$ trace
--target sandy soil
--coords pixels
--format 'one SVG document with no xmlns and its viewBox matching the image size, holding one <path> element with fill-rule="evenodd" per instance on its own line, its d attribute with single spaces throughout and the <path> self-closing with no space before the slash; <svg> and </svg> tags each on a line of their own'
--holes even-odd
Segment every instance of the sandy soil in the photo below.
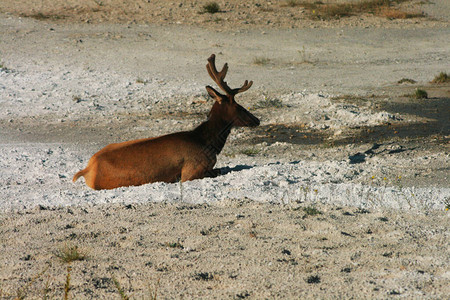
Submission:
<svg viewBox="0 0 450 300">
<path fill-rule="evenodd" d="M 19 296 L 32 299 L 63 296 L 68 266 L 58 258 L 64 249 L 78 247 L 85 259 L 70 263 L 70 295 L 73 299 L 120 298 L 114 278 L 132 298 L 147 298 L 157 289 L 158 299 L 188 298 L 265 299 L 282 298 L 414 298 L 443 299 L 450 293 L 449 213 L 445 210 L 450 201 L 449 172 L 449 112 L 450 85 L 428 83 L 441 71 L 449 72 L 450 40 L 448 1 L 403 3 L 399 10 L 424 11 L 427 17 L 395 20 L 365 14 L 339 20 L 313 21 L 304 9 L 288 7 L 283 2 L 239 1 L 219 2 L 222 12 L 213 15 L 197 13 L 207 1 L 188 2 L 140 1 L 76 1 L 1 1 L 0 7 L 0 205 L 0 298 L 12 299 Z M 74 173 L 85 166 L 90 156 L 108 143 L 189 129 L 203 121 L 212 104 L 203 87 L 212 83 L 204 67 L 210 53 L 217 53 L 218 64 L 230 63 L 228 83 L 235 86 L 247 79 L 255 81 L 253 88 L 237 100 L 262 120 L 258 129 L 234 129 L 217 164 L 224 176 L 182 184 L 158 184 L 96 192 L 71 179 Z M 418 87 L 428 92 L 428 99 L 415 99 L 412 95 Z M 402 78 L 413 79 L 415 83 L 397 83 Z"/>
<path fill-rule="evenodd" d="M 83 208 L 76 207 L 51 209 L 39 208 L 10 216 L 2 216 L 1 252 L 9 254 L 1 257 L 1 281 L 4 295 L 14 295 L 19 287 L 31 298 L 42 298 L 46 286 L 50 297 L 62 298 L 64 291 L 66 265 L 55 256 L 62 248 L 77 246 L 86 259 L 72 263 L 71 282 L 73 299 L 94 298 L 119 299 L 113 278 L 119 281 L 127 295 L 147 299 L 153 290 L 158 287 L 158 299 L 239 298 L 262 299 L 285 298 L 389 298 L 396 297 L 419 298 L 444 298 L 449 293 L 448 246 L 448 213 L 435 211 L 427 215 L 394 211 L 369 211 L 349 207 L 315 206 L 321 215 L 310 216 L 306 214 L 301 205 L 291 206 L 231 200 L 214 205 L 153 204 L 139 205 L 107 205 Z M 31 280 L 44 271 L 43 275 L 31 282 Z"/>
</svg>

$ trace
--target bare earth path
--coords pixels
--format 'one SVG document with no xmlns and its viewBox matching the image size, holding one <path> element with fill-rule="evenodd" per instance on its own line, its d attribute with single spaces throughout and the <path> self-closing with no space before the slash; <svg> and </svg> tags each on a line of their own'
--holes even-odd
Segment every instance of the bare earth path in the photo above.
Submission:
<svg viewBox="0 0 450 300">
<path fill-rule="evenodd" d="M 425 4 L 414 1 L 404 2 L 398 9 L 425 12 L 425 18 L 393 19 L 364 14 L 338 20 L 313 21 L 305 8 L 289 6 L 280 1 L 219 1 L 222 11 L 216 15 L 198 13 L 207 1 L 127 1 L 32 1 L 24 0 L 0 2 L 0 247 L 0 299 L 63 297 L 69 264 L 60 261 L 63 251 L 77 249 L 84 259 L 71 262 L 69 296 L 74 299 L 120 299 L 117 281 L 129 297 L 146 300 L 157 290 L 157 299 L 400 298 L 444 299 L 450 292 L 449 214 L 445 209 L 450 205 L 449 124 L 450 85 L 429 83 L 439 72 L 450 72 L 449 2 L 444 0 Z M 217 162 L 224 176 L 182 184 L 158 184 L 95 192 L 70 177 L 85 165 L 90 156 L 108 143 L 189 129 L 204 120 L 212 104 L 203 87 L 212 83 L 205 70 L 206 58 L 216 52 L 218 65 L 229 62 L 228 82 L 235 86 L 249 78 L 255 85 L 237 100 L 262 120 L 260 128 L 234 130 Z M 429 99 L 416 99 L 412 96 L 417 88 L 427 90 Z M 402 79 L 410 79 L 409 83 L 397 83 Z"/>
</svg>

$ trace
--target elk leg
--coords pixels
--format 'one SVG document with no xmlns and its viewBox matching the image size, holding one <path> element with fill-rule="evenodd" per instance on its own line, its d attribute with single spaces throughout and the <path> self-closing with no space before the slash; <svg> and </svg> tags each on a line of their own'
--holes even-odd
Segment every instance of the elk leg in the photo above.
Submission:
<svg viewBox="0 0 450 300">
<path fill-rule="evenodd" d="M 195 166 L 184 166 L 181 173 L 181 181 L 183 182 L 192 180 L 197 179 L 201 179 L 205 177 L 205 168 L 202 166 L 198 167 L 200 166 L 193 167 Z"/>
</svg>

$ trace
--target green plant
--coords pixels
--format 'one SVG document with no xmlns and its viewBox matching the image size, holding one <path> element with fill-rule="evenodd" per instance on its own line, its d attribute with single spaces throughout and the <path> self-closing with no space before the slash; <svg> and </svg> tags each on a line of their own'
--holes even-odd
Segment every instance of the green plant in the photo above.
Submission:
<svg viewBox="0 0 450 300">
<path fill-rule="evenodd" d="M 300 63 L 303 64 L 309 64 L 314 63 L 309 59 L 309 55 L 307 55 L 305 46 L 302 46 L 302 49 L 297 51 L 300 57 Z"/>
<path fill-rule="evenodd" d="M 66 245 L 58 250 L 55 254 L 57 258 L 59 258 L 62 262 L 70 264 L 71 262 L 84 260 L 86 258 L 85 254 L 81 253 L 76 245 L 74 246 L 68 246 Z"/>
<path fill-rule="evenodd" d="M 83 101 L 82 97 L 77 95 L 73 95 L 75 96 L 72 96 L 72 100 L 77 103 L 81 102 L 82 101 Z"/>
<path fill-rule="evenodd" d="M 129 300 L 133 298 L 133 295 L 127 295 L 124 289 L 121 285 L 119 281 L 114 277 L 112 277 L 112 280 L 117 291 L 119 293 L 120 299 L 125 300 Z M 155 300 L 157 299 L 158 289 L 160 284 L 160 280 L 158 277 L 158 279 L 154 285 L 152 287 L 149 283 L 148 288 L 148 297 L 144 297 L 143 299 Z"/>
<path fill-rule="evenodd" d="M 306 216 L 313 216 L 322 214 L 322 212 L 315 208 L 311 206 L 307 206 L 309 207 L 304 207 L 303 210 L 305 212 Z"/>
<path fill-rule="evenodd" d="M 430 83 L 438 84 L 450 82 L 450 77 L 447 73 L 443 72 L 442 71 L 439 75 L 435 76 L 435 77 Z"/>
<path fill-rule="evenodd" d="M 424 90 L 420 89 L 416 89 L 414 93 L 414 97 L 417 99 L 427 99 L 428 97 L 428 93 Z"/>
<path fill-rule="evenodd" d="M 264 57 L 257 57 L 253 59 L 253 64 L 261 66 L 267 65 L 272 61 L 268 58 Z"/>
<path fill-rule="evenodd" d="M 260 150 L 253 148 L 247 148 L 249 149 L 245 149 L 241 151 L 241 153 L 246 155 L 249 156 L 253 156 L 257 155 L 260 151 Z"/>
<path fill-rule="evenodd" d="M 233 158 L 236 157 L 236 153 L 234 152 L 224 152 L 223 155 L 227 157 Z"/>
<path fill-rule="evenodd" d="M 48 294 L 50 291 L 50 278 L 51 280 L 50 274 L 45 282 L 45 283 L 43 291 L 43 300 L 47 300 L 50 299 L 48 295 Z M 0 296 L 1 298 L 1 294 Z"/>
<path fill-rule="evenodd" d="M 114 276 L 112 279 L 115 286 L 119 294 L 121 299 L 124 300 L 129 300 L 130 298 L 124 291 L 119 282 Z"/>
<path fill-rule="evenodd" d="M 148 82 L 148 81 L 141 78 L 137 78 L 136 81 L 136 83 L 143 84 L 147 84 Z"/>
<path fill-rule="evenodd" d="M 401 79 L 396 83 L 401 84 L 406 83 L 410 84 L 414 84 L 418 82 L 412 79 L 407 78 L 403 78 Z"/>
<path fill-rule="evenodd" d="M 49 266 L 47 266 L 43 271 L 39 273 L 30 280 L 25 286 L 18 288 L 16 292 L 16 297 L 13 299 L 24 299 L 26 298 L 28 293 L 28 289 L 49 269 Z M 1 295 L 1 288 L 0 290 L 0 297 Z"/>
<path fill-rule="evenodd" d="M 283 104 L 281 100 L 274 98 L 276 99 L 270 99 L 266 97 L 265 96 L 264 100 L 259 101 L 256 105 L 256 108 L 271 108 L 269 107 L 279 108 L 283 107 Z"/>
<path fill-rule="evenodd" d="M 220 12 L 220 7 L 218 3 L 214 2 L 209 2 L 202 7 L 202 11 L 200 12 L 205 13 L 214 14 Z"/>
<path fill-rule="evenodd" d="M 182 244 L 178 242 L 169 243 L 169 242 L 165 244 L 167 247 L 174 248 L 178 248 L 182 249 L 184 248 Z"/>
</svg>

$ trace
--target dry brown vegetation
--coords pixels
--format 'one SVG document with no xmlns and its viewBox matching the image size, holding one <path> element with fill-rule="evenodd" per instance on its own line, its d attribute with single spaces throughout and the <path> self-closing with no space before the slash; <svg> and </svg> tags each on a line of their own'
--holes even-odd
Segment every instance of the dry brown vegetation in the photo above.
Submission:
<svg viewBox="0 0 450 300">
<path fill-rule="evenodd" d="M 302 7 L 308 10 L 309 18 L 325 20 L 336 19 L 364 14 L 371 14 L 380 17 L 385 17 L 391 19 L 402 19 L 424 17 L 424 13 L 414 12 L 406 12 L 397 7 L 400 3 L 410 1 L 408 0 L 370 0 L 359 2 L 329 3 L 324 3 L 320 1 L 310 2 L 290 0 L 283 5 L 290 7 Z"/>
<path fill-rule="evenodd" d="M 442 71 L 439 75 L 435 76 L 435 78 L 429 83 L 440 84 L 445 83 L 449 83 L 450 81 L 450 77 L 447 73 L 443 72 Z"/>
<path fill-rule="evenodd" d="M 401 79 L 396 83 L 401 84 L 407 83 L 410 84 L 414 84 L 418 82 L 414 80 L 409 78 L 403 78 Z"/>
<path fill-rule="evenodd" d="M 345 25 L 358 23 L 358 19 L 348 18 L 354 16 L 365 18 L 405 19 L 425 16 L 421 13 L 403 9 L 405 5 L 412 6 L 419 4 L 410 0 L 367 0 L 360 2 L 327 2 L 308 0 L 293 0 L 268 2 L 256 0 L 241 1 L 233 0 L 224 2 L 201 0 L 195 2 L 184 0 L 173 2 L 162 0 L 143 1 L 137 0 L 123 1 L 119 0 L 99 1 L 81 0 L 77 1 L 45 0 L 40 1 L 23 0 L 19 1 L 0 1 L 0 12 L 9 13 L 23 17 L 28 17 L 43 21 L 48 21 L 61 23 L 72 22 L 93 23 L 184 24 L 205 26 L 223 29 L 234 29 L 242 27 L 282 27 L 295 28 L 311 26 L 311 20 L 320 20 L 320 26 L 334 26 L 338 23 Z"/>
</svg>

